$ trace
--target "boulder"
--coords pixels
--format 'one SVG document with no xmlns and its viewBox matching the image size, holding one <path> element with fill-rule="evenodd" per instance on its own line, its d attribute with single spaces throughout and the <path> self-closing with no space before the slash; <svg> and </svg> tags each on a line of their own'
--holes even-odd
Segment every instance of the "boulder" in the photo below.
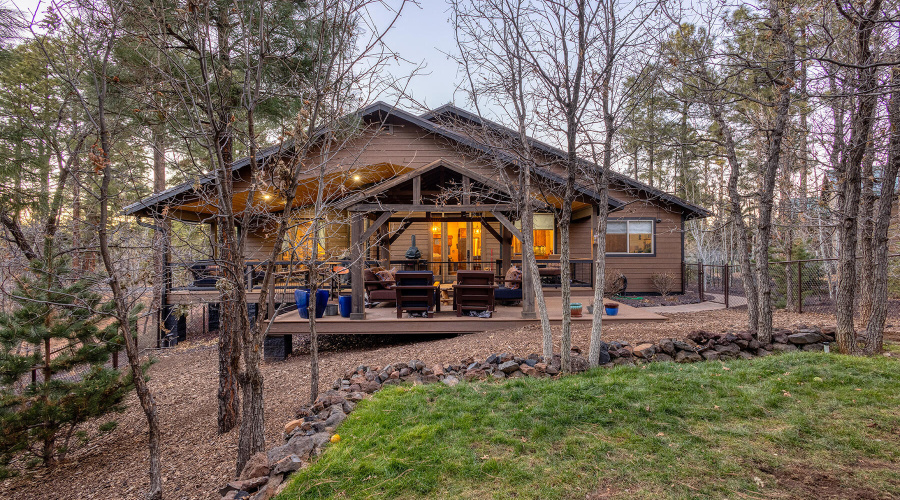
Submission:
<svg viewBox="0 0 900 500">
<path fill-rule="evenodd" d="M 807 344 L 802 346 L 802 350 L 805 351 L 824 351 L 825 344 L 821 343 L 810 343 L 812 344 Z"/>
<path fill-rule="evenodd" d="M 268 458 L 265 453 L 259 452 L 251 456 L 246 463 L 239 477 L 240 480 L 245 480 L 262 476 L 268 476 L 270 470 Z"/>
<path fill-rule="evenodd" d="M 344 412 L 342 406 L 332 406 L 330 414 L 325 421 L 325 426 L 334 428 L 336 427 L 345 420 L 347 416 Z"/>
<path fill-rule="evenodd" d="M 492 373 L 492 377 L 494 377 L 496 379 L 504 379 L 506 378 L 506 374 L 504 372 L 497 370 Z"/>
<path fill-rule="evenodd" d="M 441 365 L 435 365 L 432 369 L 433 372 L 435 376 L 440 377 L 442 376 L 446 373 Z"/>
<path fill-rule="evenodd" d="M 677 352 L 675 357 L 675 361 L 679 363 L 686 363 L 693 362 L 702 361 L 703 359 L 700 354 L 696 353 L 691 350 L 681 350 Z"/>
<path fill-rule="evenodd" d="M 659 348 L 662 352 L 671 356 L 675 354 L 676 350 L 673 339 L 663 339 L 659 341 Z"/>
<path fill-rule="evenodd" d="M 521 370 L 518 370 L 513 372 L 508 375 L 508 378 L 522 378 L 526 376 Z"/>
<path fill-rule="evenodd" d="M 360 385 L 361 392 L 369 393 L 373 393 L 380 389 L 381 385 L 378 381 L 368 381 Z"/>
<path fill-rule="evenodd" d="M 601 341 L 599 345 L 599 359 L 598 361 L 600 365 L 606 364 L 610 362 L 611 358 L 609 350 L 609 345 L 606 343 Z"/>
<path fill-rule="evenodd" d="M 520 368 L 522 373 L 526 375 L 526 376 L 533 377 L 537 376 L 538 372 L 537 369 L 530 365 L 526 364 L 520 366 Z"/>
<path fill-rule="evenodd" d="M 559 374 L 559 370 L 556 366 L 552 365 L 550 365 L 545 369 L 545 373 L 552 376 L 553 375 L 557 375 Z"/>
<path fill-rule="evenodd" d="M 286 444 L 269 449 L 266 453 L 268 463 L 275 463 L 291 455 L 295 455 L 301 459 L 305 459 L 309 457 L 313 449 L 315 444 L 311 436 L 301 435 L 294 435 Z"/>
<path fill-rule="evenodd" d="M 537 363 L 533 366 L 537 371 L 543 373 L 547 371 L 548 365 L 545 363 L 540 362 L 542 363 Z"/>
<path fill-rule="evenodd" d="M 737 357 L 747 360 L 753 359 L 754 357 L 752 354 L 746 351 L 740 351 L 737 353 Z"/>
<path fill-rule="evenodd" d="M 452 387 L 457 385 L 459 383 L 459 379 L 456 377 L 452 375 L 448 375 L 441 381 L 446 385 Z"/>
<path fill-rule="evenodd" d="M 799 349 L 795 345 L 787 343 L 779 343 L 775 342 L 777 343 L 773 343 L 772 347 L 774 351 L 785 352 L 793 351 L 797 351 Z"/>
<path fill-rule="evenodd" d="M 678 340 L 674 340 L 673 343 L 674 348 L 675 348 L 680 351 L 694 351 L 694 346 L 691 345 L 684 341 Z"/>
<path fill-rule="evenodd" d="M 771 354 L 771 351 L 767 350 L 763 348 L 759 348 L 758 350 L 757 348 L 756 354 L 758 357 L 762 357 L 767 356 Z"/>
<path fill-rule="evenodd" d="M 241 500 L 246 499 L 250 497 L 250 493 L 245 491 L 239 490 L 231 490 L 222 497 L 222 500 Z"/>
<path fill-rule="evenodd" d="M 518 370 L 519 370 L 519 364 L 512 360 L 508 360 L 499 365 L 499 370 L 507 374 L 509 374 Z"/>
<path fill-rule="evenodd" d="M 273 464 L 271 475 L 285 474 L 289 474 L 298 470 L 301 468 L 303 462 L 297 455 L 290 455 Z"/>
<path fill-rule="evenodd" d="M 653 358 L 653 361 L 660 362 L 673 362 L 674 358 L 668 354 L 661 352 L 656 354 L 655 354 Z"/>
<path fill-rule="evenodd" d="M 644 343 L 638 345 L 634 347 L 633 354 L 637 357 L 645 359 L 650 359 L 656 351 L 654 345 L 650 343 Z"/>
<path fill-rule="evenodd" d="M 485 362 L 491 364 L 498 364 L 499 362 L 499 358 L 496 354 L 492 354 L 487 358 Z"/>
<path fill-rule="evenodd" d="M 586 371 L 590 368 L 590 364 L 588 360 L 584 357 L 580 355 L 574 355 L 570 358 L 572 371 L 577 373 Z"/>
<path fill-rule="evenodd" d="M 737 344 L 731 343 L 727 344 L 723 344 L 714 346 L 714 350 L 719 353 L 726 353 L 737 354 L 740 350 Z"/>
<path fill-rule="evenodd" d="M 795 345 L 803 345 L 815 343 L 825 340 L 824 336 L 814 331 L 803 331 L 786 336 L 788 341 L 788 342 Z"/>
<path fill-rule="evenodd" d="M 701 353 L 703 358 L 709 361 L 713 361 L 721 359 L 720 358 L 719 353 L 713 350 L 707 350 Z"/>
<path fill-rule="evenodd" d="M 284 425 L 284 433 L 286 436 L 291 434 L 293 430 L 300 427 L 304 421 L 301 417 L 300 419 L 293 420 Z"/>
</svg>

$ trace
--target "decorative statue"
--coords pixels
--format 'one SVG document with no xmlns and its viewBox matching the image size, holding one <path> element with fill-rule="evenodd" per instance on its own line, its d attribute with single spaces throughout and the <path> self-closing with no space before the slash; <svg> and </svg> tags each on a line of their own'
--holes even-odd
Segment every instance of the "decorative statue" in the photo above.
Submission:
<svg viewBox="0 0 900 500">
<path fill-rule="evenodd" d="M 417 260 L 421 258 L 421 251 L 417 248 L 415 234 L 412 237 L 412 243 L 410 248 L 406 251 L 405 255 L 406 259 Z"/>
</svg>

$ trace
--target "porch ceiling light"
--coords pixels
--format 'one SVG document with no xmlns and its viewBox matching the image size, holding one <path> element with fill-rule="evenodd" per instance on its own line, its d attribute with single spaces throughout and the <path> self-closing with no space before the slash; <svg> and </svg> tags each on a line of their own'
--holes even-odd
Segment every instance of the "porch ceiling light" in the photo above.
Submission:
<svg viewBox="0 0 900 500">
<path fill-rule="evenodd" d="M 361 180 L 361 176 L 357 174 L 356 174 L 352 176 L 353 181 L 358 182 L 362 181 Z"/>
<path fill-rule="evenodd" d="M 264 200 L 270 200 L 272 198 L 271 194 L 267 193 L 263 193 L 262 197 L 263 197 Z"/>
</svg>

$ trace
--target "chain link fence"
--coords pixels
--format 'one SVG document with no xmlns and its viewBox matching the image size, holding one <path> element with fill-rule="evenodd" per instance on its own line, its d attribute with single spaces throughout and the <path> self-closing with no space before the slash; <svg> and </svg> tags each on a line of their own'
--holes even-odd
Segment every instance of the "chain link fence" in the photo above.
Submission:
<svg viewBox="0 0 900 500">
<path fill-rule="evenodd" d="M 838 259 L 807 259 L 769 263 L 773 303 L 776 308 L 802 313 L 834 314 L 836 309 L 836 298 L 838 278 Z M 738 265 L 705 264 L 701 262 L 690 263 L 684 262 L 682 272 L 683 292 L 703 294 L 728 307 L 747 306 L 742 274 Z M 900 255 L 891 255 L 888 259 L 888 291 L 887 318 L 900 320 Z M 856 314 L 860 314 L 860 300 L 857 296 Z M 864 271 L 860 269 L 858 273 L 860 277 Z"/>
</svg>

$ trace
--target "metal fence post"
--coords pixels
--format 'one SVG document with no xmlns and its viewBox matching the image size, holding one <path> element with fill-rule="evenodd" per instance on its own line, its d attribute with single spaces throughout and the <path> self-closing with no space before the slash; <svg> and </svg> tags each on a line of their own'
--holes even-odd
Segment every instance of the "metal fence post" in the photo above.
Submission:
<svg viewBox="0 0 900 500">
<path fill-rule="evenodd" d="M 704 274 L 703 265 L 702 261 L 698 261 L 698 291 L 701 303 L 703 301 L 705 296 L 704 291 Z"/>
<path fill-rule="evenodd" d="M 798 277 L 797 286 L 797 311 L 802 314 L 803 310 L 802 280 L 802 261 L 797 261 L 797 279 Z"/>
<path fill-rule="evenodd" d="M 729 268 L 730 266 L 726 263 L 723 267 L 723 277 L 724 299 L 726 309 L 729 308 L 729 293 L 730 285 L 729 281 L 730 275 Z"/>
</svg>

